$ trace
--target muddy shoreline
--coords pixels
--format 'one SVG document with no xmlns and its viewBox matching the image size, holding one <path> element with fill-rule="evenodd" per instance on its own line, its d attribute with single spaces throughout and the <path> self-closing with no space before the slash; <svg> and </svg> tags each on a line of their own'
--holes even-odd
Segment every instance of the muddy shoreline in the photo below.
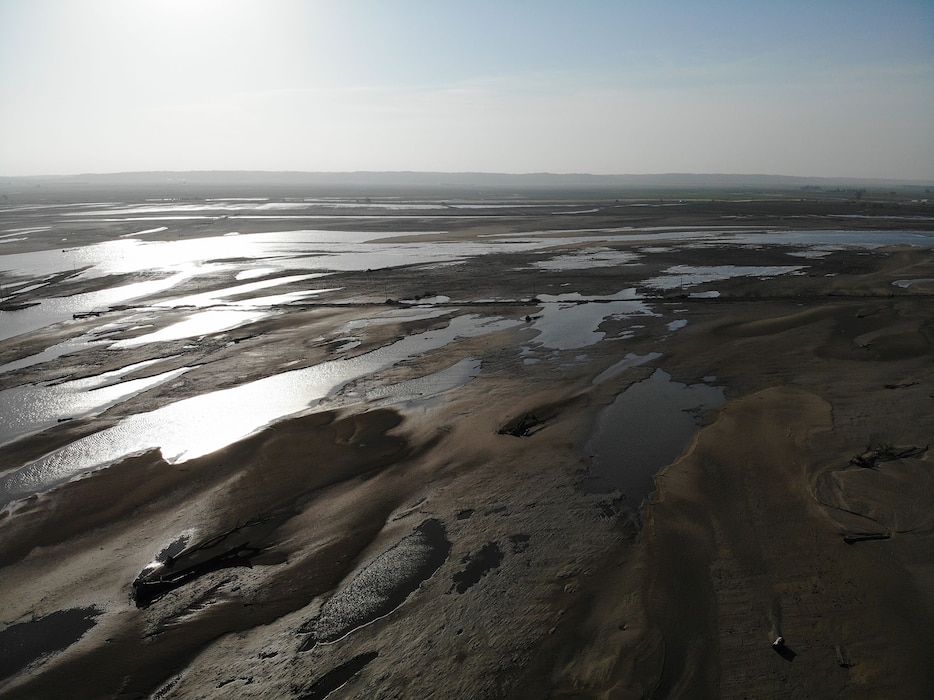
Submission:
<svg viewBox="0 0 934 700">
<path fill-rule="evenodd" d="M 741 225 L 758 230 L 931 231 L 928 209 L 909 202 L 784 201 L 679 203 L 649 210 L 600 200 L 593 215 L 556 215 L 544 209 L 444 221 L 424 215 L 368 221 L 366 231 L 396 232 L 384 245 L 487 243 L 488 237 L 574 230 L 575 240 L 544 248 L 460 255 L 455 264 L 423 263 L 329 271 L 325 278 L 291 282 L 279 293 L 326 286 L 335 292 L 270 306 L 265 316 L 224 331 L 162 342 L 112 345 L 172 326 L 192 309 L 166 309 L 140 320 L 157 301 L 229 288 L 222 270 L 191 279 L 181 287 L 0 341 L 0 365 L 21 361 L 59 344 L 93 339 L 54 358 L 0 373 L 0 391 L 30 384 L 63 385 L 145 361 L 125 381 L 189 367 L 181 376 L 108 407 L 0 445 L 0 466 L 7 475 L 50 451 L 181 400 L 344 359 L 356 360 L 404 338 L 440 336 L 461 315 L 497 323 L 350 379 L 317 403 L 210 454 L 170 464 L 158 450 L 144 451 L 8 506 L 0 515 L 0 648 L 64 614 L 84 624 L 66 646 L 38 646 L 0 681 L 0 698 L 55 696 L 67 687 L 72 697 L 744 697 L 926 697 L 934 693 L 934 678 L 926 662 L 934 637 L 934 455 L 934 311 L 927 286 L 896 281 L 934 279 L 930 246 L 820 247 L 819 257 L 795 257 L 784 246 L 639 238 L 638 231 L 608 239 L 602 228 Z M 594 429 L 616 398 L 659 370 L 680 385 L 722 387 L 726 403 L 691 413 L 698 428 L 683 454 L 656 476 L 656 488 L 638 513 L 611 489 L 587 489 Z M 50 225 L 54 234 L 3 245 L 3 255 L 58 249 L 57 226 L 68 227 L 68 245 L 82 246 L 160 225 L 152 222 L 62 223 L 54 211 L 3 213 L 5 228 Z M 242 233 L 298 228 L 293 222 L 218 219 L 171 224 L 149 240 L 183 241 L 238 228 Z M 794 274 L 740 275 L 684 282 L 693 269 L 804 266 Z M 98 291 L 107 278 L 83 279 L 77 271 L 49 282 L 63 295 Z M 467 359 L 476 370 L 453 384 L 424 384 Z M 338 232 L 362 226 L 335 214 L 321 225 Z M 592 329 L 568 322 L 573 314 L 596 313 Z M 162 585 L 134 600 L 134 580 Z M 50 296 L 40 288 L 16 301 L 26 303 Z M 309 268 L 285 263 L 281 275 L 299 275 Z M 790 653 L 778 654 L 771 642 L 781 634 Z"/>
</svg>

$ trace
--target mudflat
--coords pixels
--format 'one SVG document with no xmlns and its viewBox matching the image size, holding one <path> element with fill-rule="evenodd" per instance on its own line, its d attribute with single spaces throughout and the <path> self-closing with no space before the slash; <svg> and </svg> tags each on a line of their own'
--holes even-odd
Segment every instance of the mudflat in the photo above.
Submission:
<svg viewBox="0 0 934 700">
<path fill-rule="evenodd" d="M 927 204 L 905 196 L 824 197 L 778 191 L 767 196 L 572 197 L 359 199 L 270 193 L 265 210 L 213 191 L 153 204 L 159 194 L 10 195 L 0 216 L 9 240 L 0 247 L 1 325 L 27 328 L 0 341 L 0 396 L 9 411 L 28 406 L 34 392 L 81 397 L 8 421 L 11 438 L 0 446 L 4 508 L 0 516 L 0 648 L 5 659 L 0 697 L 471 697 L 475 698 L 924 697 L 934 696 L 934 459 L 928 449 L 934 434 L 934 219 Z M 663 429 L 689 416 L 696 428 L 662 464 L 633 456 L 668 452 L 594 438 L 637 417 L 610 411 L 634 387 L 660 393 L 647 422 L 660 428 L 627 440 L 683 441 Z M 145 430 L 195 436 L 212 419 L 243 422 L 243 434 L 216 449 L 168 454 Z M 614 472 L 655 474 L 648 494 L 606 477 Z M 665 396 L 707 395 L 717 389 L 723 401 L 665 404 Z M 142 283 L 124 300 L 91 295 Z M 203 332 L 180 326 L 213 311 Z M 122 386 L 127 392 L 94 402 L 101 389 Z M 273 390 L 284 408 L 265 419 Z M 147 437 L 119 452 L 132 429 Z M 174 281 L 183 263 L 198 269 Z M 298 408 L 281 397 L 298 391 Z"/>
</svg>

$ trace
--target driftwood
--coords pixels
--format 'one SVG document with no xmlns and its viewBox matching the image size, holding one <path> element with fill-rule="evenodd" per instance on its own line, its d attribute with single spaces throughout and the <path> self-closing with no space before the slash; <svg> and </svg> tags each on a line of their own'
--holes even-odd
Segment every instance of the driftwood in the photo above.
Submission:
<svg viewBox="0 0 934 700">
<path fill-rule="evenodd" d="M 171 591 L 210 572 L 237 566 L 252 566 L 250 559 L 261 551 L 262 547 L 252 546 L 246 538 L 244 530 L 265 521 L 251 521 L 221 534 L 187 547 L 176 555 L 166 555 L 164 559 L 144 569 L 132 583 L 134 599 L 138 608 L 147 607 Z"/>
<path fill-rule="evenodd" d="M 883 540 L 892 538 L 890 533 L 851 533 L 843 536 L 843 541 L 847 544 L 852 544 L 858 542 L 876 540 Z"/>
<path fill-rule="evenodd" d="M 929 446 L 919 447 L 914 446 L 902 447 L 897 447 L 886 444 L 875 447 L 871 447 L 862 453 L 855 456 L 850 460 L 850 464 L 863 468 L 877 469 L 878 463 L 908 458 L 919 457 L 927 452 Z"/>
<path fill-rule="evenodd" d="M 527 437 L 531 435 L 543 426 L 544 421 L 536 417 L 534 413 L 527 413 L 522 416 L 508 423 L 499 430 L 499 434 L 520 437 Z"/>
</svg>

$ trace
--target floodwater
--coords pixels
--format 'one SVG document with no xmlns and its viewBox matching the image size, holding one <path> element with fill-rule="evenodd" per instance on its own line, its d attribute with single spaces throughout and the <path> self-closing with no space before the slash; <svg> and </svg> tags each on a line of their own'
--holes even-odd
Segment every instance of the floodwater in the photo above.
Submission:
<svg viewBox="0 0 934 700">
<path fill-rule="evenodd" d="M 38 353 L 5 364 L 0 367 L 0 373 L 17 370 L 53 360 L 68 354 L 81 352 L 97 345 L 103 344 L 107 341 L 96 340 L 90 337 L 80 336 L 56 344 Z"/>
<path fill-rule="evenodd" d="M 701 266 L 676 265 L 667 268 L 662 276 L 651 278 L 645 281 L 646 286 L 654 289 L 667 290 L 683 287 L 693 286 L 709 282 L 726 280 L 737 277 L 753 277 L 762 278 L 797 273 L 805 268 L 801 265 L 775 266 L 739 266 L 735 265 Z"/>
<path fill-rule="evenodd" d="M 0 506 L 46 490 L 82 474 L 142 451 L 159 448 L 167 462 L 177 463 L 213 452 L 251 434 L 274 421 L 306 411 L 347 383 L 357 380 L 429 351 L 443 347 L 457 339 L 493 333 L 519 325 L 515 321 L 464 315 L 453 318 L 446 328 L 408 336 L 389 345 L 356 357 L 325 362 L 311 367 L 282 373 L 230 388 L 188 398 L 149 412 L 133 415 L 110 428 L 78 440 L 47 456 L 0 477 Z"/>
<path fill-rule="evenodd" d="M 75 315 L 97 311 L 163 292 L 191 277 L 192 272 L 180 272 L 161 279 L 130 283 L 94 292 L 80 293 L 65 297 L 53 297 L 42 299 L 38 305 L 14 312 L 4 312 L 4 322 L 0 330 L 0 340 L 26 334 L 60 322 L 72 319 Z"/>
<path fill-rule="evenodd" d="M 36 619 L 11 625 L 0 632 L 0 681 L 16 673 L 31 663 L 45 656 L 66 648 L 75 643 L 96 624 L 94 618 L 102 613 L 94 607 L 60 610 Z"/>
<path fill-rule="evenodd" d="M 187 338 L 214 334 L 233 329 L 262 319 L 272 314 L 273 311 L 224 309 L 210 309 L 193 313 L 184 320 L 170 325 L 159 330 L 115 342 L 110 346 L 115 349 L 133 347 L 150 343 L 165 342 Z"/>
<path fill-rule="evenodd" d="M 232 286 L 221 290 L 177 298 L 160 304 L 204 306 L 223 302 L 233 296 L 246 296 L 262 289 L 305 281 L 332 271 L 360 271 L 404 266 L 448 263 L 489 254 L 526 252 L 587 239 L 492 239 L 481 242 L 421 242 L 397 243 L 380 240 L 402 236 L 424 236 L 430 233 L 356 231 L 344 232 L 303 230 L 166 241 L 116 240 L 78 248 L 0 255 L 0 270 L 23 278 L 23 282 L 50 280 L 53 276 L 71 273 L 71 282 L 99 281 L 104 290 L 42 299 L 37 306 L 4 314 L 0 340 L 26 334 L 80 315 L 130 303 L 141 304 L 145 298 L 160 295 L 197 278 L 227 274 L 233 280 L 249 279 L 258 263 L 269 279 Z M 330 290 L 316 289 L 284 298 L 293 301 Z M 6 301 L 14 302 L 22 289 L 12 285 Z M 124 280 L 128 276 L 139 281 L 107 284 L 107 279 Z M 294 275 L 295 270 L 309 270 L 304 275 Z"/>
<path fill-rule="evenodd" d="M 666 290 L 736 277 L 802 274 L 813 255 L 849 246 L 934 245 L 932 231 L 761 231 L 741 226 L 580 228 L 480 235 L 470 240 L 431 241 L 452 218 L 475 217 L 476 211 L 539 207 L 545 214 L 583 214 L 578 207 L 499 202 L 455 203 L 362 202 L 320 199 L 276 203 L 262 198 L 234 198 L 193 203 L 152 201 L 139 205 L 100 202 L 50 208 L 57 225 L 4 228 L 4 240 L 56 235 L 73 222 L 121 222 L 130 233 L 93 245 L 0 255 L 4 302 L 15 305 L 26 292 L 49 289 L 36 306 L 0 313 L 0 340 L 23 336 L 85 314 L 121 309 L 121 316 L 83 322 L 70 339 L 57 334 L 42 350 L 0 366 L 3 374 L 103 346 L 118 352 L 161 342 L 217 335 L 271 316 L 312 297 L 326 301 L 338 288 L 325 283 L 336 272 L 394 268 L 437 269 L 485 255 L 535 253 L 538 258 L 520 269 L 543 278 L 569 270 L 631 268 L 664 249 L 651 242 L 689 243 L 694 246 L 786 246 L 798 264 L 766 267 L 676 265 L 639 282 L 639 288 Z M 418 307 L 382 310 L 342 326 L 343 342 L 334 360 L 192 397 L 131 417 L 0 477 L 0 505 L 7 504 L 144 450 L 160 449 L 167 462 L 178 462 L 214 451 L 281 419 L 315 409 L 325 401 L 428 408 L 443 395 L 473 380 L 483 372 L 480 360 L 466 356 L 436 372 L 387 386 L 378 375 L 391 367 L 463 339 L 523 326 L 529 330 L 518 350 L 527 365 L 567 351 L 581 363 L 586 356 L 574 352 L 612 338 L 625 339 L 648 318 L 658 316 L 653 300 L 630 288 L 609 295 L 541 294 L 527 322 L 465 314 L 442 295 L 415 301 Z M 658 373 L 629 389 L 602 415 L 590 445 L 595 455 L 590 483 L 594 490 L 620 489 L 636 504 L 651 490 L 651 474 L 677 457 L 696 426 L 690 411 L 722 402 L 722 391 L 703 385 L 684 387 Z M 188 367 L 128 380 L 137 365 L 96 378 L 15 386 L 0 392 L 0 443 L 12 441 L 72 418 L 90 416 L 184 374 Z M 171 223 L 149 228 L 126 222 L 279 217 L 285 227 L 306 225 L 288 218 L 346 218 L 356 230 L 330 231 L 304 228 L 261 233 L 237 233 L 171 240 Z M 340 356 L 361 344 L 355 331 L 383 324 L 429 319 L 446 320 L 447 327 L 406 337 L 354 358 Z M 409 216 L 430 215 L 432 231 L 367 231 L 370 220 Z M 633 367 L 659 359 L 659 353 L 629 354 L 593 381 L 598 385 Z M 648 244 L 623 252 L 602 245 L 622 241 Z M 668 333 L 684 328 L 685 318 L 664 319 Z M 97 290 L 68 295 L 66 284 Z M 690 298 L 712 298 L 718 291 L 690 292 Z M 896 282 L 903 287 L 930 283 L 922 279 Z M 615 466 L 613 454 L 626 454 L 624 467 Z"/>
<path fill-rule="evenodd" d="M 378 385 L 367 387 L 365 379 L 360 382 L 355 392 L 349 394 L 363 400 L 369 405 L 375 407 L 394 404 L 403 404 L 413 407 L 424 404 L 429 400 L 463 386 L 480 375 L 482 363 L 479 359 L 468 357 L 444 369 L 429 375 L 389 385 Z"/>
<path fill-rule="evenodd" d="M 455 573 L 452 578 L 454 583 L 452 590 L 462 594 L 480 581 L 483 576 L 500 565 L 503 559 L 503 553 L 495 542 L 488 542 L 476 552 L 468 556 L 464 562 L 465 566 L 462 570 Z"/>
<path fill-rule="evenodd" d="M 921 278 L 915 279 L 898 280 L 892 283 L 894 286 L 905 289 L 914 286 L 934 286 L 934 279 L 930 278 Z"/>
<path fill-rule="evenodd" d="M 305 689 L 299 697 L 303 700 L 324 700 L 345 685 L 380 654 L 376 651 L 371 651 L 356 656 L 326 673 Z"/>
<path fill-rule="evenodd" d="M 670 375 L 657 368 L 652 376 L 631 386 L 617 397 L 613 404 L 602 411 L 587 446 L 591 459 L 590 473 L 584 483 L 584 490 L 594 493 L 620 492 L 626 504 L 636 509 L 654 489 L 654 477 L 660 469 L 674 462 L 688 446 L 698 428 L 697 419 L 702 412 L 723 404 L 725 400 L 723 388 L 703 384 L 687 385 L 672 381 Z"/>
<path fill-rule="evenodd" d="M 637 254 L 626 251 L 620 251 L 604 248 L 599 248 L 553 256 L 543 260 L 534 262 L 533 267 L 547 271 L 555 271 L 578 270 L 605 267 L 614 267 L 634 263 L 640 258 Z"/>
<path fill-rule="evenodd" d="M 101 280 L 101 291 L 41 299 L 40 305 L 3 314 L 0 340 L 26 334 L 81 314 L 142 301 L 196 278 L 227 273 L 236 282 L 262 273 L 269 277 L 252 288 L 233 286 L 218 292 L 208 292 L 187 301 L 195 305 L 217 303 L 232 295 L 244 295 L 271 286 L 292 284 L 300 280 L 295 270 L 308 270 L 306 279 L 332 271 L 353 271 L 421 264 L 428 265 L 448 264 L 487 254 L 543 251 L 551 247 L 619 240 L 672 240 L 717 245 L 784 245 L 794 249 L 833 245 L 871 247 L 899 244 L 932 246 L 934 238 L 929 232 L 895 231 L 873 232 L 827 231 L 754 232 L 701 228 L 689 230 L 623 229 L 584 229 L 481 236 L 477 241 L 428 242 L 417 239 L 437 232 L 403 232 L 298 230 L 223 236 L 223 246 L 218 236 L 178 240 L 148 241 L 134 238 L 114 240 L 81 247 L 0 255 L 0 270 L 23 279 L 8 286 L 7 301 L 15 302 L 18 295 L 31 286 L 48 283 L 55 275 L 70 274 L 74 282 Z M 770 275 L 800 272 L 802 266 L 784 266 L 763 270 L 722 267 L 706 269 L 668 270 L 664 276 L 647 281 L 648 286 L 662 289 L 739 275 Z M 545 271 L 628 265 L 638 258 L 632 253 L 598 249 L 583 253 L 565 253 L 534 263 Z M 324 293 L 326 288 L 312 291 L 302 290 L 303 295 Z M 403 236 L 413 237 L 406 243 L 390 240 Z M 300 300 L 301 294 L 283 299 Z M 106 284 L 110 277 L 121 282 Z"/>
<path fill-rule="evenodd" d="M 576 349 L 592 345 L 604 339 L 606 334 L 598 328 L 606 319 L 619 319 L 653 315 L 647 303 L 641 299 L 634 289 L 628 289 L 608 297 L 590 297 L 574 293 L 555 295 L 542 294 L 537 297 L 541 303 L 541 310 L 532 321 L 532 327 L 539 334 L 532 342 L 545 348 L 560 350 Z"/>
<path fill-rule="evenodd" d="M 0 444 L 4 444 L 23 436 L 48 428 L 61 421 L 84 417 L 104 410 L 142 392 L 179 377 L 191 368 L 185 367 L 133 380 L 120 379 L 125 375 L 160 361 L 154 360 L 136 364 L 92 377 L 55 384 L 17 386 L 0 392 Z"/>
<path fill-rule="evenodd" d="M 625 357 L 606 370 L 592 380 L 594 385 L 599 385 L 622 374 L 625 370 L 642 365 L 662 357 L 662 353 L 652 352 L 644 355 L 639 355 L 632 353 L 627 353 Z"/>
</svg>

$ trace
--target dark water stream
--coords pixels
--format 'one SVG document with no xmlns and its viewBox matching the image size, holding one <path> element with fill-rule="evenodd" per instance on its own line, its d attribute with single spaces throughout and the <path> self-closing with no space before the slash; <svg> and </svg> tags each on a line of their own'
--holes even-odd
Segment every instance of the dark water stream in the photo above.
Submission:
<svg viewBox="0 0 934 700">
<path fill-rule="evenodd" d="M 101 612 L 93 607 L 56 611 L 43 617 L 9 626 L 0 633 L 0 680 L 11 676 L 41 657 L 64 649 L 77 641 L 96 624 L 94 618 Z"/>
<path fill-rule="evenodd" d="M 671 381 L 671 376 L 658 368 L 652 376 L 631 386 L 600 414 L 594 431 L 587 445 L 591 458 L 590 476 L 583 483 L 585 491 L 593 493 L 620 492 L 626 504 L 635 509 L 654 489 L 654 476 L 659 470 L 675 461 L 686 449 L 697 430 L 699 414 L 705 410 L 721 405 L 725 400 L 723 389 L 703 384 L 687 385 Z"/>
</svg>

